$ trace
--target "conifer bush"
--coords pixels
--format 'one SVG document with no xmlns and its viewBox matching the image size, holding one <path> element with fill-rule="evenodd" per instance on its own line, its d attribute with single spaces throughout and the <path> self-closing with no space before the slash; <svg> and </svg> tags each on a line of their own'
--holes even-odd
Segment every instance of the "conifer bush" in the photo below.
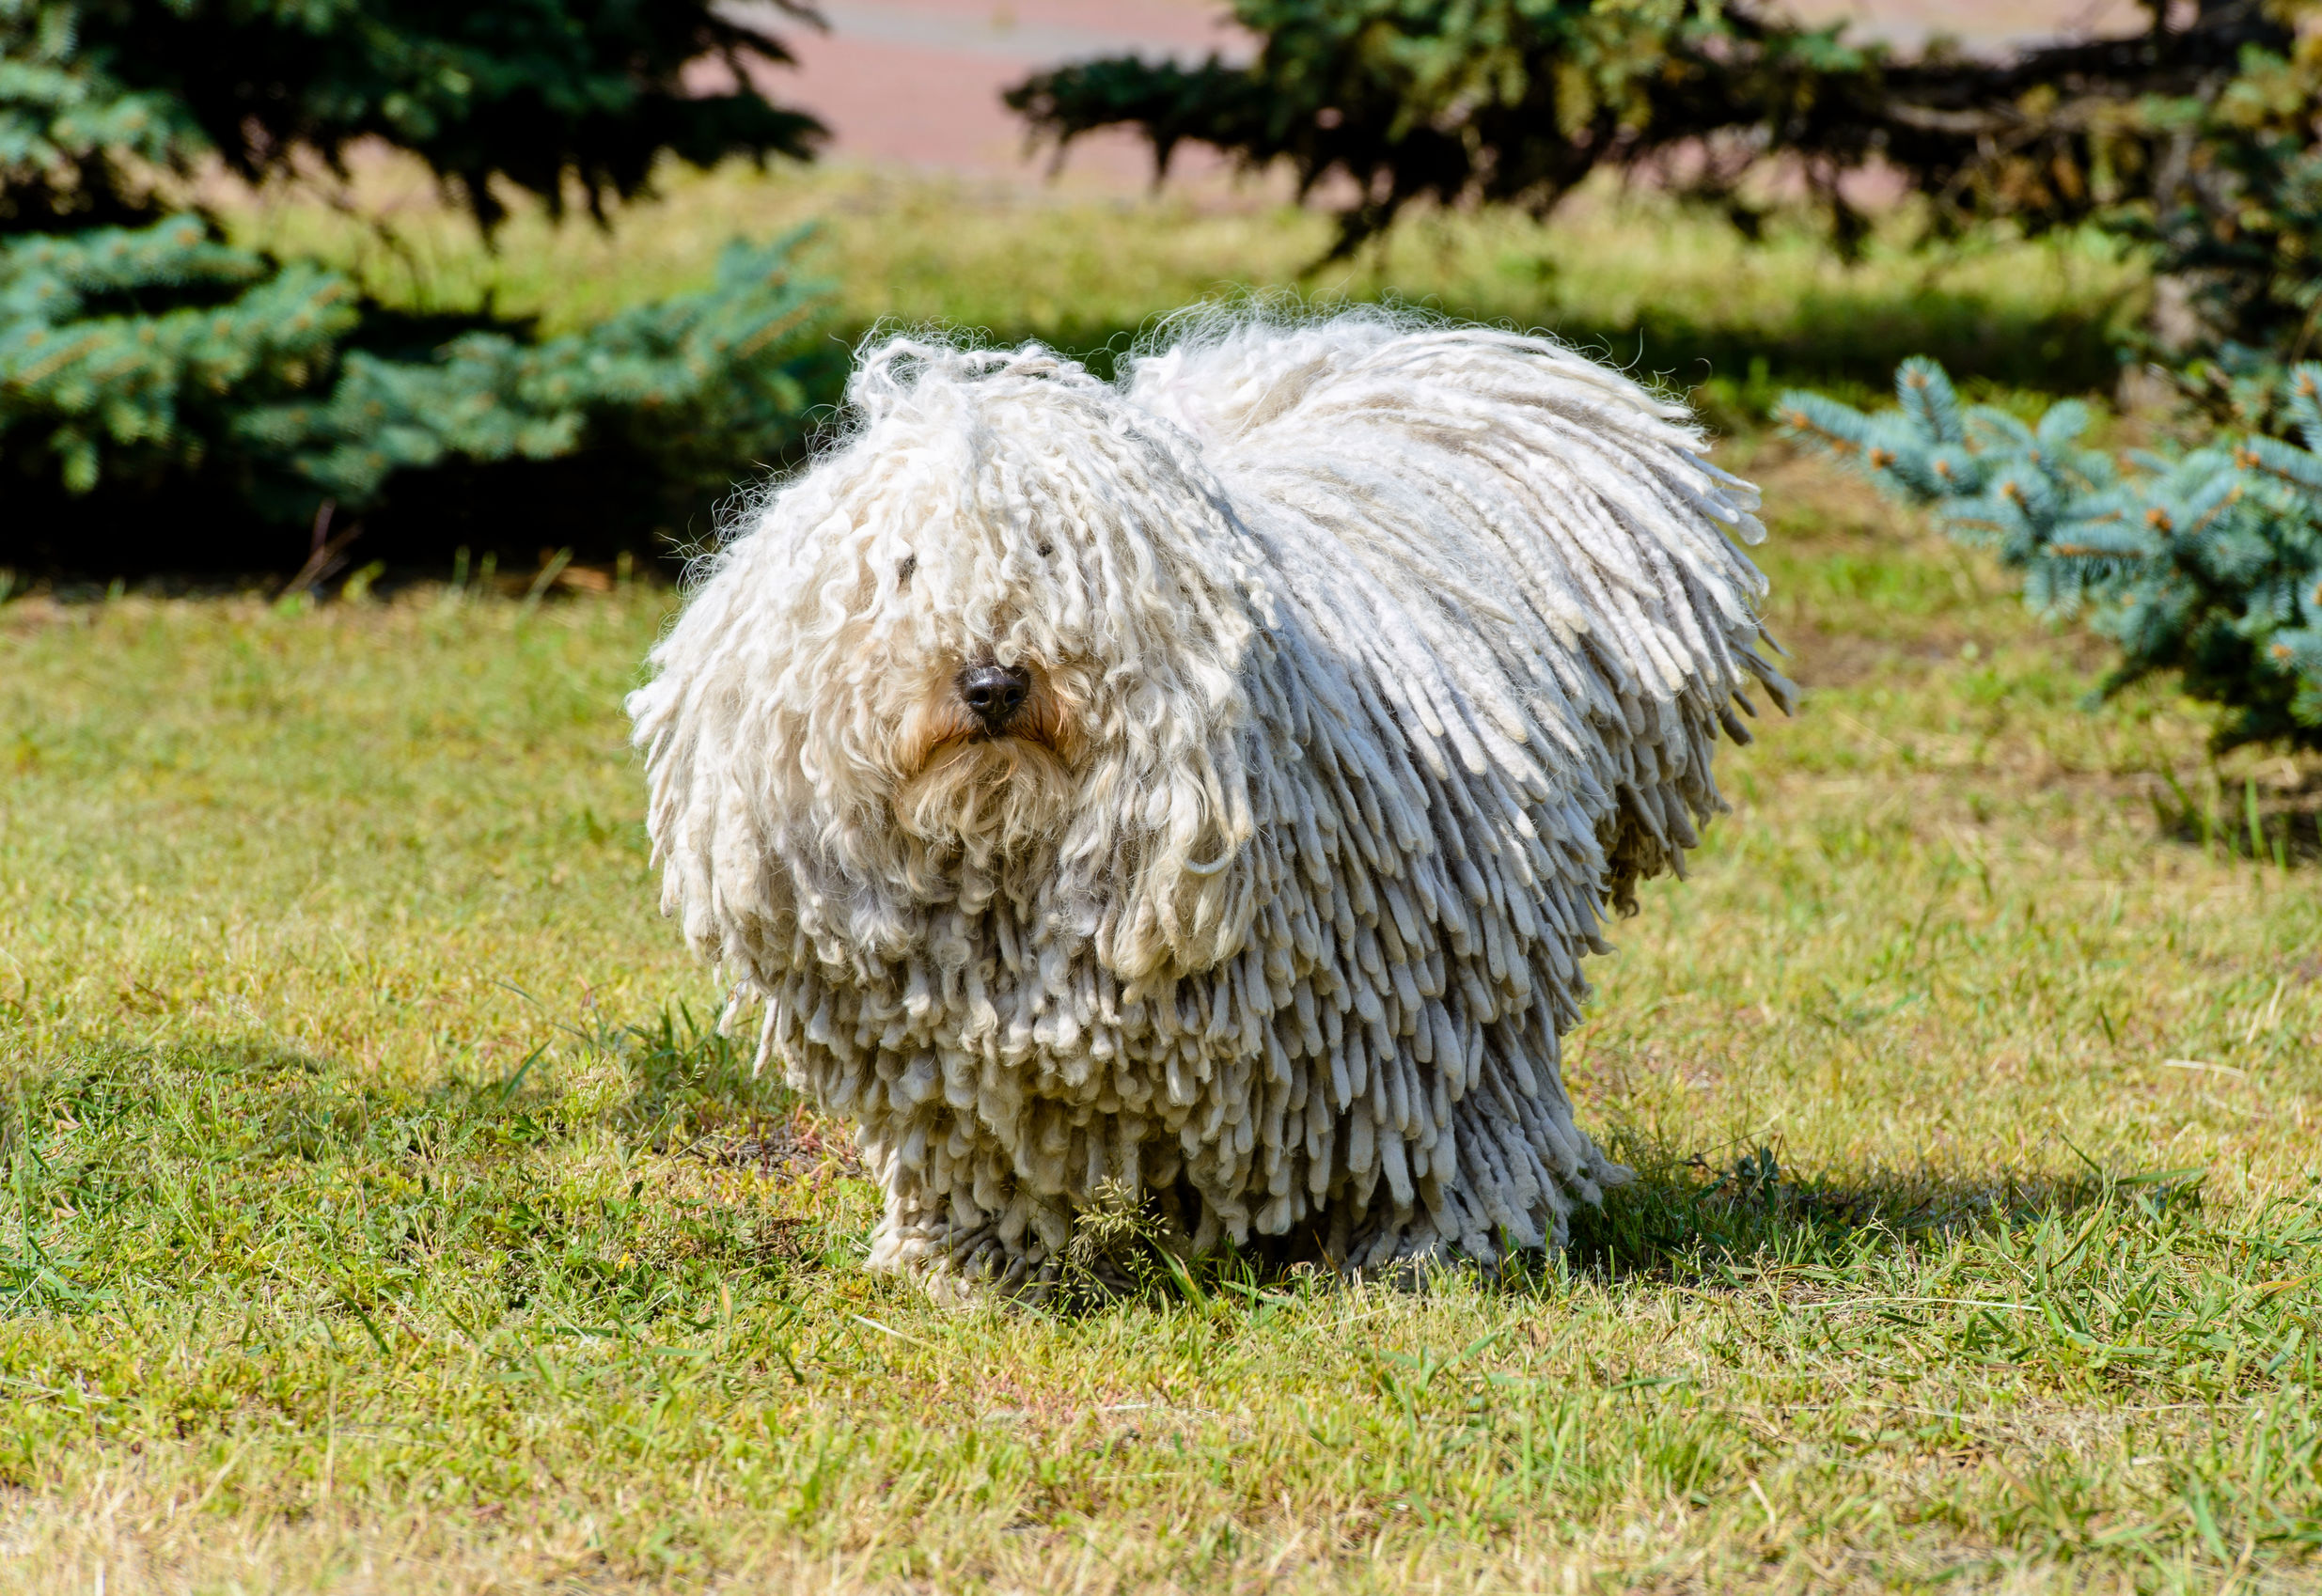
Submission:
<svg viewBox="0 0 2322 1596">
<path fill-rule="evenodd" d="M 449 463 L 548 459 L 615 442 L 680 485 L 716 487 L 739 462 L 769 458 L 798 431 L 808 399 L 802 378 L 819 293 L 792 269 L 793 238 L 730 248 L 712 286 L 550 340 L 486 313 L 425 322 L 371 303 L 341 274 L 231 246 L 212 217 L 184 199 L 194 176 L 217 164 L 255 181 L 295 176 L 303 162 L 340 169 L 357 140 L 383 140 L 420 158 L 489 232 L 512 188 L 559 212 L 573 195 L 593 213 L 645 191 L 655 161 L 810 155 L 820 127 L 747 93 L 693 95 L 679 74 L 700 56 L 785 58 L 778 39 L 708 4 L 560 0 L 467 8 L 413 0 L 0 0 L 0 478 L 16 496 L 221 484 L 265 520 L 303 525 L 325 500 L 353 510 L 378 502 L 395 474 Z"/>
<path fill-rule="evenodd" d="M 1855 252 L 1875 226 L 1846 180 L 1874 169 L 1918 195 L 1922 239 L 2001 227 L 2022 234 L 2088 228 L 2150 262 L 2158 290 L 2135 353 L 2162 361 L 2217 415 L 2265 430 L 2289 364 L 2322 353 L 2322 0 L 2140 0 L 2145 26 L 2127 37 L 2065 37 L 1987 53 L 1930 46 L 1910 55 L 1838 23 L 1810 26 L 1769 0 L 1232 0 L 1235 21 L 1259 42 L 1252 59 L 1191 65 L 1125 56 L 1075 62 L 1028 78 L 1008 96 L 1035 135 L 1061 147 L 1100 129 L 1129 128 L 1147 140 L 1162 171 L 1182 146 L 1205 143 L 1246 167 L 1286 169 L 1303 193 L 1340 195 L 1340 253 L 1376 237 L 1411 205 L 1505 204 L 1545 214 L 1594 172 L 1617 172 L 1716 209 L 1754 238 L 1777 211 L 1768 195 L 1802 190 L 1842 252 Z"/>
<path fill-rule="evenodd" d="M 1999 54 L 1934 47 L 1910 56 L 1835 24 L 1805 24 L 1766 0 L 1232 0 L 1235 21 L 1260 42 L 1253 59 L 1190 66 L 1127 55 L 1075 62 L 1028 78 L 1008 97 L 1037 135 L 1061 145 L 1103 128 L 1127 127 L 1146 138 L 1163 168 L 1181 145 L 1205 143 L 1247 166 L 1285 165 L 1306 193 L 1326 183 L 1343 195 L 1341 248 L 1373 236 L 1411 203 L 1502 202 L 1545 212 L 1597 169 L 1639 173 L 1722 207 L 1748 230 L 1766 220 L 1765 200 L 1750 182 L 1773 160 L 1804 182 L 1843 244 L 1860 241 L 1871 222 L 1849 196 L 1844 177 L 1876 164 L 1929 198 L 1937 224 L 1950 228 L 2004 217 L 2028 229 L 2092 223 L 2149 232 L 2211 223 L 2245 202 L 2248 185 L 2222 147 L 2296 132 L 2312 110 L 2322 55 L 2314 28 L 2321 0 L 2142 0 L 2147 26 L 2128 38 L 2065 38 Z M 2263 262 L 2225 263 L 2246 274 Z"/>
<path fill-rule="evenodd" d="M 1775 415 L 1791 433 L 1828 446 L 1897 496 L 1927 507 L 1953 536 L 1988 546 L 2023 576 L 2028 602 L 2058 618 L 2083 613 L 2123 650 L 2109 691 L 2158 673 L 2176 676 L 2188 695 L 2221 706 L 2220 746 L 2260 742 L 2322 750 L 2322 364 L 2300 363 L 2286 377 L 2277 408 L 2297 440 L 2256 433 L 2226 435 L 2183 453 L 2134 452 L 2123 462 L 2080 443 L 2091 413 L 2077 399 L 2054 404 L 2035 426 L 1992 406 L 1963 406 L 1943 369 L 1922 357 L 1899 368 L 1896 410 L 1869 415 L 1812 392 L 1785 393 Z"/>
</svg>

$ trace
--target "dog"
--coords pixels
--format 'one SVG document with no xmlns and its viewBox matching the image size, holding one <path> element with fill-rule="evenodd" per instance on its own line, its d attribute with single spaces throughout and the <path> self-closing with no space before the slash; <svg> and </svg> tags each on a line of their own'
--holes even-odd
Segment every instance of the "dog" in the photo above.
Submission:
<svg viewBox="0 0 2322 1596">
<path fill-rule="evenodd" d="M 1720 801 L 1710 766 L 1719 733 L 1743 742 L 1753 683 L 1787 711 L 1795 690 L 1763 653 L 1756 489 L 1713 465 L 1684 407 L 1547 338 L 1372 309 L 1297 319 L 1246 309 L 1181 317 L 1106 380 L 1037 343 L 1005 351 L 896 336 L 859 350 L 841 432 L 751 507 L 699 576 L 630 701 L 665 908 L 742 997 L 764 1001 L 759 1056 L 852 1129 L 886 1202 L 870 1258 L 947 1292 L 1041 1293 L 1059 1280 L 1077 1223 L 1103 1202 L 1146 1204 L 1194 1251 L 1263 1239 L 1345 1271 L 1406 1270 L 1564 1244 L 1572 1207 L 1631 1177 L 1576 1125 L 1558 1050 L 1590 990 L 1580 965 L 1640 881 L 1681 865 Z"/>
</svg>

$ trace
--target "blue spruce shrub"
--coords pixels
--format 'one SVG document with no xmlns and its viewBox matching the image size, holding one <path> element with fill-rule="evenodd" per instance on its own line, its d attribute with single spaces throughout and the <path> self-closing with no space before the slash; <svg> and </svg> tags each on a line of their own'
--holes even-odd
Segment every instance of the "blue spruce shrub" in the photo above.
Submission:
<svg viewBox="0 0 2322 1596">
<path fill-rule="evenodd" d="M 2052 618 L 2083 614 L 2123 650 L 2106 692 L 2155 675 L 2173 674 L 2189 695 L 2226 710 L 2216 737 L 2220 747 L 2257 742 L 2322 749 L 2322 364 L 2305 363 L 2289 370 L 2279 408 L 2297 440 L 2256 434 L 2224 438 L 2183 453 L 2133 452 L 2121 462 L 2079 443 L 2090 418 L 2085 405 L 2068 399 L 2050 408 L 2035 427 L 1991 406 L 1963 406 L 1941 367 L 1918 357 L 1897 370 L 1897 409 L 1869 415 L 1814 393 L 1785 393 L 1774 414 L 1789 433 L 1825 445 L 1898 497 L 1929 508 L 1950 535 L 1992 548 L 2006 566 L 2022 573 L 2027 602 Z"/>
</svg>

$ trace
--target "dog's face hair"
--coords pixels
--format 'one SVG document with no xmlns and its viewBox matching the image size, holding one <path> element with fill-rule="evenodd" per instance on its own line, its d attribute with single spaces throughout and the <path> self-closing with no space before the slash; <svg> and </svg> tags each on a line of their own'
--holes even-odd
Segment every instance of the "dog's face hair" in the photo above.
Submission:
<svg viewBox="0 0 2322 1596">
<path fill-rule="evenodd" d="M 695 837 L 678 856 L 718 859 L 715 894 L 668 894 L 672 907 L 716 900 L 727 912 L 688 927 L 730 962 L 770 931 L 902 956 L 925 939 L 931 911 L 981 908 L 996 893 L 1023 898 L 1045 927 L 1101 941 L 1104 962 L 1126 979 L 1192 966 L 1238 933 L 1232 861 L 1250 831 L 1234 737 L 1247 717 L 1241 669 L 1266 600 L 1249 547 L 1185 441 L 1045 351 L 999 354 L 891 344 L 857 373 L 849 395 L 860 421 L 850 441 L 762 502 L 659 651 L 660 675 L 635 706 L 647 727 L 692 693 L 728 696 L 687 723 L 720 744 L 655 754 L 723 764 L 735 786 L 719 807 L 674 820 Z M 745 659 L 745 681 L 693 680 L 689 660 Z M 739 908 L 761 934 L 736 939 L 715 923 Z M 666 787 L 699 805 L 699 783 Z"/>
<path fill-rule="evenodd" d="M 1080 734 L 1079 695 L 1072 687 L 1084 673 L 1069 664 L 1001 664 L 994 654 L 950 667 L 959 655 L 944 654 L 920 677 L 917 695 L 897 721 L 889 764 L 894 783 L 887 806 L 924 875 L 937 875 L 954 858 L 982 868 L 1041 850 L 1068 818 L 1088 749 Z M 1015 701 L 1007 710 L 989 713 L 968 700 L 990 676 L 1000 678 Z"/>
</svg>

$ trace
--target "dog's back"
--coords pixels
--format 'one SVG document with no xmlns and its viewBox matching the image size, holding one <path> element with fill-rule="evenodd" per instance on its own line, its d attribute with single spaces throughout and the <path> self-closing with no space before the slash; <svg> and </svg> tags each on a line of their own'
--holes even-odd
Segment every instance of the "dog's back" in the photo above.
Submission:
<svg viewBox="0 0 2322 1596">
<path fill-rule="evenodd" d="M 1328 653 L 1380 686 L 1400 734 L 1433 769 L 1453 759 L 1481 775 L 1487 758 L 1578 776 L 1609 866 L 1600 890 L 1629 908 L 1635 880 L 1681 867 L 1698 819 L 1720 806 L 1709 779 L 1707 744 L 1719 730 L 1748 740 L 1730 705 L 1755 681 L 1787 708 L 1791 687 L 1755 649 L 1763 579 L 1738 546 L 1762 539 L 1755 489 L 1709 463 L 1685 408 L 1546 338 L 1359 311 L 1289 324 L 1243 316 L 1191 321 L 1168 346 L 1135 362 L 1126 385 L 1132 400 L 1189 434 L 1271 558 L 1275 578 Z"/>
</svg>

